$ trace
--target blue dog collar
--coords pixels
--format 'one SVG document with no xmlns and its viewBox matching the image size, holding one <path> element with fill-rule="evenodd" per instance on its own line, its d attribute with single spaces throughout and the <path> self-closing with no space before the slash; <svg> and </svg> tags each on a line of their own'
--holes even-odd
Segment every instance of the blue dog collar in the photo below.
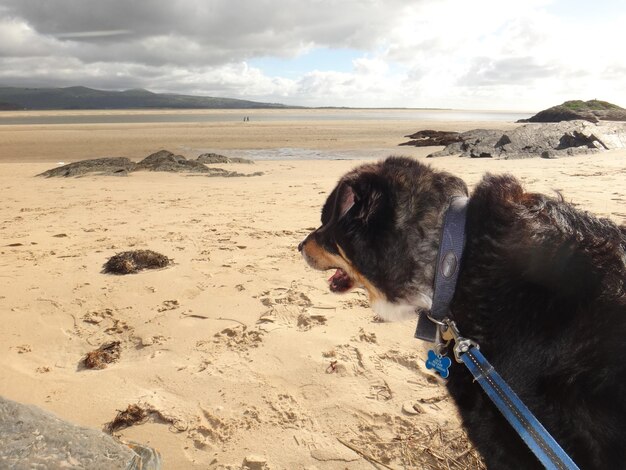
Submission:
<svg viewBox="0 0 626 470">
<path fill-rule="evenodd" d="M 465 228 L 467 209 L 468 197 L 455 197 L 451 199 L 449 207 L 444 215 L 443 225 L 441 234 L 434 285 L 433 301 L 430 313 L 421 312 L 418 321 L 415 337 L 430 342 L 434 342 L 436 337 L 438 325 L 441 325 L 444 318 L 449 317 L 450 305 L 454 295 L 460 269 L 465 243 Z"/>
</svg>

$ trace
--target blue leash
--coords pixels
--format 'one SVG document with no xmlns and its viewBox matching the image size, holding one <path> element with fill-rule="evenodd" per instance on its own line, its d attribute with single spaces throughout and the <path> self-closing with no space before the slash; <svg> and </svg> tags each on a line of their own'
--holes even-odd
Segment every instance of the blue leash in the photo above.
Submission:
<svg viewBox="0 0 626 470">
<path fill-rule="evenodd" d="M 479 345 L 469 339 L 461 337 L 455 323 L 448 318 L 450 307 L 455 290 L 465 244 L 465 227 L 468 199 L 463 197 L 454 197 L 444 217 L 437 264 L 432 308 L 429 314 L 421 313 L 414 337 L 435 343 L 435 350 L 428 352 L 427 368 L 436 370 L 444 379 L 449 375 L 448 369 L 452 361 L 442 353 L 445 348 L 441 338 L 443 333 L 450 332 L 455 342 L 453 351 L 457 362 L 465 364 L 484 391 L 547 470 L 580 470 L 577 466 L 485 358 L 479 350 Z"/>
<path fill-rule="evenodd" d="M 476 347 L 471 347 L 468 351 L 461 355 L 461 359 L 470 371 L 476 380 L 499 410 L 547 470 L 571 470 L 580 469 L 572 460 L 519 398 L 515 392 L 511 389 Z"/>
<path fill-rule="evenodd" d="M 555 440 L 480 352 L 478 344 L 460 335 L 455 323 L 447 318 L 437 324 L 440 332 L 437 336 L 437 341 L 441 341 L 440 337 L 441 333 L 449 332 L 454 342 L 453 350 L 456 361 L 465 364 L 475 379 L 498 409 L 547 470 L 579 470 L 579 468 L 565 452 Z M 444 348 L 441 342 L 434 348 L 439 352 L 429 351 L 426 365 L 427 369 L 433 369 L 445 378 L 449 375 L 448 369 L 452 361 L 442 354 Z"/>
</svg>

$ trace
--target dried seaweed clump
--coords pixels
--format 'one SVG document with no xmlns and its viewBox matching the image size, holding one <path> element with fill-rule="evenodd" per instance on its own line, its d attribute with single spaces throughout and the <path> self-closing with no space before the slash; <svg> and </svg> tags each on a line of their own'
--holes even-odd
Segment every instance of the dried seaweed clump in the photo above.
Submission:
<svg viewBox="0 0 626 470">
<path fill-rule="evenodd" d="M 110 433 L 138 424 L 142 424 L 146 422 L 148 418 L 148 411 L 139 405 L 135 404 L 130 404 L 125 411 L 119 411 L 115 418 L 105 426 L 105 430 Z"/>
<path fill-rule="evenodd" d="M 156 252 L 149 250 L 135 250 L 119 253 L 109 259 L 103 266 L 103 272 L 122 275 L 127 274 L 132 274 L 147 269 L 154 269 L 163 268 L 169 265 L 171 260 L 165 256 Z"/>
<path fill-rule="evenodd" d="M 106 368 L 108 364 L 115 362 L 119 360 L 121 351 L 120 341 L 111 341 L 103 344 L 97 349 L 88 353 L 83 360 L 85 367 L 91 369 L 102 369 Z"/>
<path fill-rule="evenodd" d="M 119 411 L 115 418 L 104 426 L 105 432 L 112 433 L 127 428 L 134 425 L 140 425 L 145 423 L 150 420 L 157 423 L 169 424 L 171 432 L 182 432 L 187 430 L 188 426 L 180 418 L 166 415 L 159 410 L 148 404 L 142 403 L 137 404 L 129 404 L 126 410 Z"/>
</svg>

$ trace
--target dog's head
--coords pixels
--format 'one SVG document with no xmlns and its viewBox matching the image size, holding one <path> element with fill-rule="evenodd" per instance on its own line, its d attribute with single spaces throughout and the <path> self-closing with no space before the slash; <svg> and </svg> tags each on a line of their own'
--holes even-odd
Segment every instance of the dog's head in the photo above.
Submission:
<svg viewBox="0 0 626 470">
<path fill-rule="evenodd" d="M 463 181 L 447 173 L 434 171 L 429 167 L 409 158 L 391 157 L 381 162 L 363 165 L 346 174 L 331 193 L 322 209 L 321 226 L 306 237 L 298 247 L 308 264 L 318 270 L 336 270 L 329 280 L 330 291 L 342 293 L 358 287 L 367 290 L 372 308 L 382 319 L 393 320 L 414 316 L 418 308 L 430 308 L 432 301 L 433 279 L 443 215 L 451 197 L 468 195 L 467 187 Z"/>
</svg>

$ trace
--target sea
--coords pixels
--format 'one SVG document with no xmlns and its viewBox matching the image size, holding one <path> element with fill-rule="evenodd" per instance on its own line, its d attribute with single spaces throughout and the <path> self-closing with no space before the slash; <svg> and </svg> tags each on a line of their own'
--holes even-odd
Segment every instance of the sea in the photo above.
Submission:
<svg viewBox="0 0 626 470">
<path fill-rule="evenodd" d="M 108 110 L 90 112 L 86 110 L 49 111 L 23 112 L 18 111 L 0 112 L 0 125 L 104 124 L 119 123 L 169 123 L 220 122 L 236 122 L 248 118 L 252 121 L 292 121 L 319 120 L 323 121 L 342 120 L 379 120 L 414 121 L 421 120 L 444 121 L 479 121 L 512 122 L 532 116 L 531 112 L 421 109 L 308 109 L 298 110 L 294 109 L 250 110 L 209 110 L 205 112 L 198 110 L 186 112 L 182 110 L 171 111 L 147 110 L 128 111 Z"/>
<path fill-rule="evenodd" d="M 94 124 L 190 123 L 215 122 L 241 122 L 246 119 L 251 122 L 344 121 L 350 120 L 365 121 L 449 121 L 512 122 L 532 116 L 533 112 L 460 110 L 444 109 L 357 109 L 351 108 L 297 109 L 293 109 L 164 110 L 93 110 L 29 111 L 0 111 L 0 125 L 69 125 Z M 208 152 L 218 152 L 230 157 L 240 157 L 257 160 L 326 160 L 380 159 L 389 155 L 389 149 L 332 149 L 286 148 L 256 149 L 252 150 L 244 149 L 184 148 L 189 154 L 198 154 Z"/>
</svg>

